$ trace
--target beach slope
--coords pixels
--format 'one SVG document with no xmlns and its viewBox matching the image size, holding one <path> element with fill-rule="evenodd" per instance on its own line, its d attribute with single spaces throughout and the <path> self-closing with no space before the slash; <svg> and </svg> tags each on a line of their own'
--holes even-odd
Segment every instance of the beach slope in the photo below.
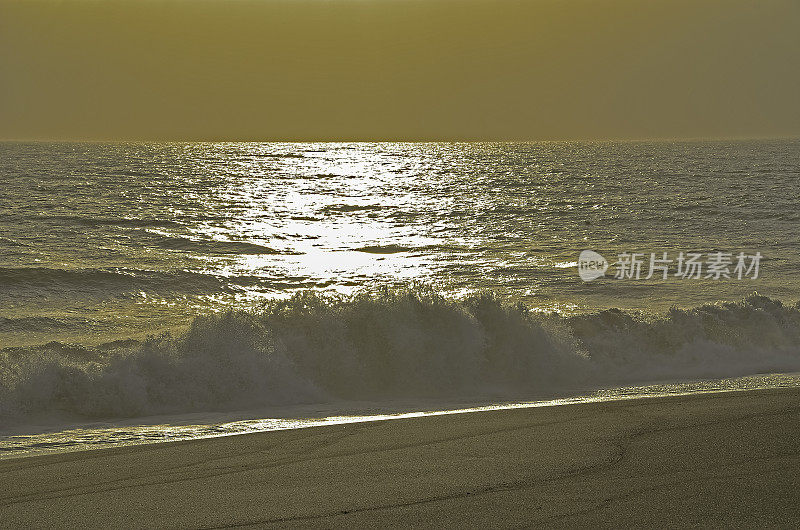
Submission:
<svg viewBox="0 0 800 530">
<path fill-rule="evenodd" d="M 0 527 L 214 527 L 249 526 L 356 527 L 373 526 L 470 527 L 535 525 L 548 527 L 701 525 L 800 527 L 800 389 L 781 389 L 657 398 L 539 408 L 493 411 L 331 426 L 0 461 Z"/>
</svg>

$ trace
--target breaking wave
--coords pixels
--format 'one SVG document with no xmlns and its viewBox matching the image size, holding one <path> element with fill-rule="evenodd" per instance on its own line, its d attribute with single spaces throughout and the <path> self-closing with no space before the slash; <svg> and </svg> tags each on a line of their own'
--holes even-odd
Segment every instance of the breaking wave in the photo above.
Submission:
<svg viewBox="0 0 800 530">
<path fill-rule="evenodd" d="M 351 400 L 387 401 L 410 398 L 513 399 L 655 380 L 729 377 L 757 373 L 800 370 L 800 308 L 755 294 L 737 303 L 717 303 L 655 315 L 634 314 L 615 309 L 570 316 L 532 311 L 522 305 L 507 304 L 486 293 L 458 300 L 448 299 L 424 287 L 344 296 L 302 292 L 287 300 L 270 301 L 260 308 L 198 317 L 183 335 L 152 337 L 144 341 L 123 341 L 95 348 L 54 343 L 34 348 L 8 348 L 0 352 L 0 416 L 4 422 L 23 422 L 37 415 L 59 413 L 66 417 L 109 418 Z"/>
</svg>

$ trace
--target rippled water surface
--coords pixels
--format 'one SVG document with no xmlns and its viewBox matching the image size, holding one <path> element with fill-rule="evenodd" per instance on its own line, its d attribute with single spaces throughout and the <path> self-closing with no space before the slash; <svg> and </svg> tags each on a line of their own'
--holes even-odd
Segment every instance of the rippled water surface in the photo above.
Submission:
<svg viewBox="0 0 800 530">
<path fill-rule="evenodd" d="M 196 315 L 310 288 L 350 292 L 359 288 L 422 282 L 454 295 L 486 288 L 534 307 L 574 311 L 610 308 L 660 310 L 722 300 L 738 300 L 753 291 L 783 300 L 796 300 L 800 266 L 798 244 L 800 181 L 800 142 L 796 140 L 663 143 L 473 143 L 451 144 L 379 143 L 256 143 L 0 144 L 0 342 L 7 347 L 57 341 L 93 344 L 183 327 Z M 619 252 L 739 251 L 763 253 L 760 279 L 735 281 L 693 280 L 614 281 L 609 278 L 586 284 L 578 278 L 574 262 L 582 249 L 595 249 L 613 260 Z"/>
<path fill-rule="evenodd" d="M 660 394 L 796 386 L 800 360 L 800 247 L 800 140 L 658 143 L 210 143 L 46 144 L 0 143 L 0 451 L 7 456 L 385 418 L 391 413 L 473 408 L 473 404 L 554 403 L 566 396 L 582 401 Z M 668 277 L 580 280 L 576 260 L 588 248 L 615 261 L 620 253 L 761 253 L 759 276 L 727 279 Z M 669 385 L 639 386 L 669 380 Z"/>
</svg>

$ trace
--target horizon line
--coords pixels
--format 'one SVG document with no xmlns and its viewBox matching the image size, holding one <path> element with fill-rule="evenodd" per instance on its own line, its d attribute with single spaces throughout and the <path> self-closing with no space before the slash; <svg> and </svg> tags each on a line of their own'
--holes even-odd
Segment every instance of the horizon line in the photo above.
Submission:
<svg viewBox="0 0 800 530">
<path fill-rule="evenodd" d="M 336 138 L 268 138 L 263 139 L 199 138 L 153 138 L 141 137 L 99 138 L 95 137 L 75 138 L 52 137 L 48 138 L 0 138 L 0 143 L 179 143 L 443 143 L 611 143 L 688 142 L 741 141 L 768 140 L 800 140 L 800 134 L 781 134 L 779 135 L 742 135 L 720 136 L 664 136 L 642 137 L 608 137 L 586 138 L 575 137 L 557 138 L 507 138 L 503 139 L 475 138 L 380 138 L 373 139 L 355 138 L 348 139 Z"/>
</svg>

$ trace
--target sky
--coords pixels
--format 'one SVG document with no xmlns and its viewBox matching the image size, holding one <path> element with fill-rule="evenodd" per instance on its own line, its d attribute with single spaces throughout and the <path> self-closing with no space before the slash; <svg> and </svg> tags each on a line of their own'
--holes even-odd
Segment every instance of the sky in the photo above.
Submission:
<svg viewBox="0 0 800 530">
<path fill-rule="evenodd" d="M 0 0 L 0 140 L 538 140 L 800 136 L 800 4 L 795 0 L 63 0 Z"/>
</svg>

